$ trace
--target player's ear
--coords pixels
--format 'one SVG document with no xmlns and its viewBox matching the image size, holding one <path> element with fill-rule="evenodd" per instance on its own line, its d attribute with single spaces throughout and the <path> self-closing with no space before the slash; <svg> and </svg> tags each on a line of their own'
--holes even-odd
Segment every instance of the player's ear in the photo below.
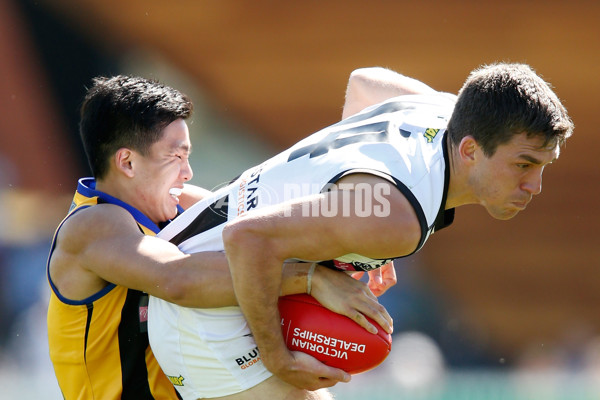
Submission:
<svg viewBox="0 0 600 400">
<path fill-rule="evenodd" d="M 466 163 L 470 163 L 475 161 L 477 150 L 479 146 L 476 140 L 472 136 L 468 135 L 463 137 L 461 141 L 458 146 L 458 153 L 462 161 Z"/>
<path fill-rule="evenodd" d="M 115 154 L 114 158 L 114 162 L 116 167 L 118 171 L 124 174 L 129 177 L 134 177 L 133 164 L 134 153 L 130 149 L 126 148 L 119 148 Z"/>
</svg>

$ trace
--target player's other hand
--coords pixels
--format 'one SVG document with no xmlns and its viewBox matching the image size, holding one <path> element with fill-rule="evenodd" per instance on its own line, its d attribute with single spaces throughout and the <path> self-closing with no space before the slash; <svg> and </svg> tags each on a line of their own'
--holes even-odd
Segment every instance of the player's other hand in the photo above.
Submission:
<svg viewBox="0 0 600 400">
<path fill-rule="evenodd" d="M 379 268 L 369 271 L 368 274 L 369 278 L 368 285 L 374 295 L 378 297 L 385 293 L 390 288 L 396 284 L 397 280 L 393 262 L 391 262 Z M 355 279 L 360 280 L 363 276 L 365 272 L 357 272 L 352 275 Z"/>
<path fill-rule="evenodd" d="M 368 274 L 369 278 L 368 285 L 374 295 L 378 297 L 385 293 L 386 291 L 397 283 L 397 279 L 393 262 L 389 262 L 391 263 L 386 264 L 379 268 L 369 271 Z"/>
<path fill-rule="evenodd" d="M 332 270 L 318 265 L 312 279 L 312 288 L 311 295 L 325 307 L 332 311 L 346 316 L 353 320 L 368 331 L 375 334 L 377 333 L 377 329 L 365 316 L 369 317 L 380 325 L 386 332 L 391 334 L 393 330 L 393 320 L 385 308 L 378 302 L 377 298 L 366 283 L 353 278 L 346 273 L 341 271 Z"/>
<path fill-rule="evenodd" d="M 333 386 L 340 382 L 349 382 L 351 379 L 351 375 L 340 369 L 327 366 L 308 354 L 294 351 L 289 353 L 291 358 L 284 361 L 284 357 L 278 357 L 278 361 L 269 367 L 264 359 L 266 367 L 277 376 L 284 381 L 299 388 L 312 391 Z"/>
</svg>

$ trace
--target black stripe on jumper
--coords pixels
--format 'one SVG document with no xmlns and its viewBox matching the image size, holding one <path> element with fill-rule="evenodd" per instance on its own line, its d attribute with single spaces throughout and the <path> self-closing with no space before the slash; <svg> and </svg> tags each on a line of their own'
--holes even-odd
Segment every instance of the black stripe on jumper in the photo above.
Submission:
<svg viewBox="0 0 600 400">
<path fill-rule="evenodd" d="M 199 234 L 227 222 L 228 216 L 228 195 L 219 199 L 213 203 L 204 210 L 185 228 L 171 239 L 169 241 L 177 246 L 191 237 Z"/>
<path fill-rule="evenodd" d="M 121 400 L 128 400 L 153 399 L 148 379 L 148 367 L 146 363 L 146 352 L 149 346 L 149 341 L 147 332 L 142 332 L 140 328 L 140 320 L 139 311 L 140 301 L 142 297 L 147 296 L 145 293 L 128 288 L 126 300 L 121 311 L 121 320 L 118 329 L 118 336 L 122 377 L 122 391 Z"/>
</svg>

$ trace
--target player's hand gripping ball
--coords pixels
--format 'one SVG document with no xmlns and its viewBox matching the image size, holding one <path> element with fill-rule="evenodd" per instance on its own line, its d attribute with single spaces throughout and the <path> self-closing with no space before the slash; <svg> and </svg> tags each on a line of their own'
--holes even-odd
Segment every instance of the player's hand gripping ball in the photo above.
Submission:
<svg viewBox="0 0 600 400">
<path fill-rule="evenodd" d="M 342 369 L 351 374 L 357 374 L 374 368 L 384 361 L 391 349 L 392 337 L 375 322 L 367 317 L 369 321 L 378 328 L 378 334 L 372 334 L 349 318 L 331 311 L 324 307 L 310 295 L 302 294 L 280 297 L 279 302 L 279 307 L 282 331 L 289 350 L 307 353 L 327 365 Z"/>
</svg>

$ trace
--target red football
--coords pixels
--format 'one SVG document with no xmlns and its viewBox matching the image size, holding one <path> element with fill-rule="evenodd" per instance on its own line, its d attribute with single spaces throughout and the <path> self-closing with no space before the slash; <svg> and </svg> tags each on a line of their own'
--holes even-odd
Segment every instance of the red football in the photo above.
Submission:
<svg viewBox="0 0 600 400">
<path fill-rule="evenodd" d="M 378 334 L 370 333 L 348 317 L 338 314 L 327 309 L 311 296 L 303 294 L 280 297 L 279 302 L 282 331 L 287 345 L 290 350 L 303 352 L 311 355 L 327 365 L 342 369 L 351 374 L 357 374 L 374 368 L 384 361 L 391 349 L 392 338 L 374 320 L 368 320 L 378 328 Z"/>
</svg>

